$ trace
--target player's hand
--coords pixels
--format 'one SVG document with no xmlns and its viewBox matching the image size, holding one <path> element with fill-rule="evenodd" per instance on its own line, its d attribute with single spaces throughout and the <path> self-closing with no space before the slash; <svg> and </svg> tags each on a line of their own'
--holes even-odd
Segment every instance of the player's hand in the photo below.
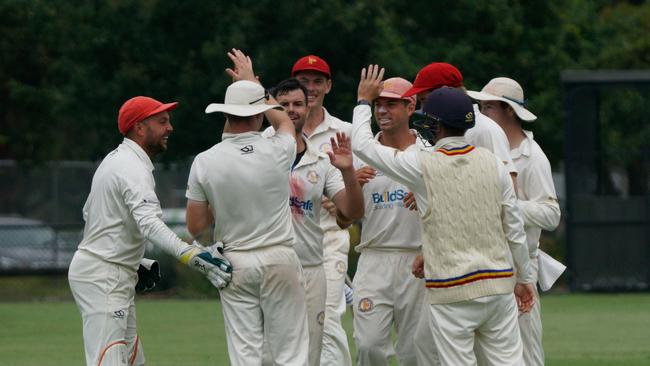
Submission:
<svg viewBox="0 0 650 366">
<path fill-rule="evenodd" d="M 242 80 L 247 80 L 259 83 L 258 79 L 255 75 L 253 69 L 252 61 L 250 57 L 244 54 L 241 50 L 233 48 L 227 55 L 232 60 L 233 64 L 233 68 L 228 68 L 224 71 L 232 78 L 234 82 Z"/>
<path fill-rule="evenodd" d="M 344 289 L 343 287 L 345 297 L 346 305 L 352 305 L 353 301 L 353 297 L 354 293 L 353 289 L 346 283 L 344 283 Z"/>
<path fill-rule="evenodd" d="M 351 142 L 344 132 L 336 132 L 336 140 L 333 136 L 330 140 L 331 144 L 331 150 L 327 152 L 328 155 L 333 166 L 342 171 L 353 167 L 353 159 L 352 155 Z"/>
<path fill-rule="evenodd" d="M 223 245 L 218 243 L 208 248 L 202 246 L 195 241 L 192 245 L 188 245 L 186 249 L 181 254 L 180 261 L 192 268 L 204 274 L 213 285 L 219 289 L 225 288 L 229 283 L 232 277 L 232 266 L 228 260 L 223 256 Z"/>
<path fill-rule="evenodd" d="M 518 308 L 521 313 L 525 313 L 530 311 L 535 303 L 535 284 L 529 283 L 517 283 L 515 286 L 514 292 L 516 299 Z"/>
<path fill-rule="evenodd" d="M 321 200 L 321 204 L 324 209 L 328 211 L 328 212 L 332 217 L 336 217 L 337 215 L 337 211 L 336 207 L 332 201 L 325 196 L 322 196 Z"/>
<path fill-rule="evenodd" d="M 367 183 L 376 176 L 376 170 L 372 168 L 369 166 L 365 166 L 355 171 L 356 172 L 356 176 L 359 183 L 361 187 Z"/>
<path fill-rule="evenodd" d="M 137 272 L 138 276 L 138 281 L 136 285 L 136 291 L 139 292 L 148 291 L 154 288 L 157 283 L 161 280 L 161 276 L 160 269 L 158 261 L 145 258 L 143 258 L 140 264 Z"/>
<path fill-rule="evenodd" d="M 423 256 L 422 254 L 418 254 L 414 259 L 412 266 L 412 274 L 417 278 L 424 278 L 424 261 Z"/>
<path fill-rule="evenodd" d="M 414 195 L 412 192 L 408 192 L 403 200 L 404 204 L 405 207 L 412 211 L 417 209 L 417 203 L 415 199 Z"/>
<path fill-rule="evenodd" d="M 372 102 L 379 96 L 383 89 L 383 78 L 385 70 L 377 65 L 373 65 L 369 65 L 367 71 L 364 67 L 361 72 L 360 82 L 358 88 L 358 95 L 357 100 L 365 100 L 369 102 Z"/>
</svg>

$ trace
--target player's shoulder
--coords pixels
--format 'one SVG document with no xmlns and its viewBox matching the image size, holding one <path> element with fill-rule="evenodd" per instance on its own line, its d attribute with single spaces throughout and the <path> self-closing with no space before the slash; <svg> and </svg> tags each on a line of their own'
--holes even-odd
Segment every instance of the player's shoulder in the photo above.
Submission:
<svg viewBox="0 0 650 366">
<path fill-rule="evenodd" d="M 328 118 L 329 126 L 334 129 L 337 130 L 347 133 L 351 132 L 352 128 L 352 124 L 337 117 L 332 115 L 326 110 L 326 118 Z"/>
</svg>

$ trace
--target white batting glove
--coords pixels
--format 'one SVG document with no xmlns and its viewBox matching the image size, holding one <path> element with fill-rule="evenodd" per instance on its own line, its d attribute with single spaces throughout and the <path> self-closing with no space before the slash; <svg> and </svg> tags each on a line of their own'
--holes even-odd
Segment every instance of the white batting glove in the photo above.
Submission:
<svg viewBox="0 0 650 366">
<path fill-rule="evenodd" d="M 188 245 L 186 249 L 184 249 L 179 258 L 181 262 L 198 271 L 204 274 L 213 285 L 218 289 L 222 289 L 229 285 L 232 275 L 232 267 L 229 261 L 221 254 L 223 245 L 206 248 L 202 246 L 195 241 L 192 245 Z M 219 250 L 221 247 L 221 253 Z"/>
<path fill-rule="evenodd" d="M 344 283 L 344 291 L 346 303 L 348 305 L 352 305 L 353 301 L 353 296 L 354 292 L 352 288 L 346 283 Z"/>
</svg>

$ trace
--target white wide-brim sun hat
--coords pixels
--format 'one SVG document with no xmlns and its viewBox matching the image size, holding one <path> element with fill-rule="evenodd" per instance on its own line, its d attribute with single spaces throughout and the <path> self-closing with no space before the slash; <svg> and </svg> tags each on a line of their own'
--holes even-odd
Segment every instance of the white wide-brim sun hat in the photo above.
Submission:
<svg viewBox="0 0 650 366">
<path fill-rule="evenodd" d="M 512 79 L 503 77 L 498 77 L 489 81 L 480 92 L 474 91 L 467 91 L 467 93 L 472 99 L 482 101 L 502 101 L 509 104 L 513 109 L 518 117 L 522 120 L 528 122 L 533 122 L 538 118 L 524 107 L 526 102 L 524 98 L 523 90 L 519 83 Z"/>
<path fill-rule="evenodd" d="M 212 103 L 207 106 L 205 110 L 206 114 L 217 112 L 221 112 L 232 115 L 243 117 L 253 116 L 264 112 L 270 109 L 277 109 L 282 110 L 283 108 L 279 105 L 265 104 L 268 99 L 268 94 L 260 84 L 246 80 L 240 80 L 230 85 L 226 91 L 224 103 Z"/>
</svg>

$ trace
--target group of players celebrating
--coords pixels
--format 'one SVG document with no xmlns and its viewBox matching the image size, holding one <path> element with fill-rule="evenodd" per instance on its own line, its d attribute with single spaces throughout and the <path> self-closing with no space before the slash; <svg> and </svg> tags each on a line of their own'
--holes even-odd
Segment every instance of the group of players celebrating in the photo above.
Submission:
<svg viewBox="0 0 650 366">
<path fill-rule="evenodd" d="M 540 264 L 539 237 L 542 230 L 554 230 L 561 218 L 548 160 L 523 123 L 537 119 L 526 107 L 522 87 L 514 80 L 502 77 L 491 79 L 480 92 L 465 91 L 461 71 L 447 63 L 431 63 L 420 71 L 412 83 L 401 77 L 384 78 L 385 70 L 374 64 L 362 69 L 351 125 L 331 115 L 322 105 L 332 86 L 332 73 L 326 61 L 312 54 L 295 61 L 290 78 L 267 90 L 254 72 L 252 59 L 236 48 L 227 53 L 234 66 L 225 70 L 234 82 L 227 88 L 224 102 L 207 105 L 206 113 L 222 112 L 226 121 L 221 142 L 195 156 L 187 182 L 187 230 L 196 238 L 211 230 L 212 242 L 207 246 L 182 241 L 162 221 L 160 204 L 154 190 L 152 157 L 165 150 L 172 129 L 170 113 L 178 105 L 140 96 L 127 100 L 119 110 L 118 127 L 125 140 L 102 161 L 93 178 L 91 191 L 83 209 L 84 236 L 69 268 L 69 284 L 82 316 L 86 365 L 144 365 L 144 352 L 136 331 L 135 288 L 150 288 L 159 279 L 156 263 L 143 257 L 147 239 L 206 276 L 220 293 L 231 365 L 352 365 L 347 336 L 340 322 L 347 302 L 352 304 L 357 365 L 387 365 L 394 355 L 400 365 L 544 365 L 539 295 L 536 286 Z M 346 284 L 349 237 L 347 226 L 360 222 L 359 262 L 351 285 Z M 373 117 L 380 132 L 373 136 L 370 125 Z M 414 114 L 418 117 L 411 130 L 409 122 Z M 264 119 L 272 126 L 261 132 Z M 390 332 L 396 330 L 395 344 Z"/>
</svg>

